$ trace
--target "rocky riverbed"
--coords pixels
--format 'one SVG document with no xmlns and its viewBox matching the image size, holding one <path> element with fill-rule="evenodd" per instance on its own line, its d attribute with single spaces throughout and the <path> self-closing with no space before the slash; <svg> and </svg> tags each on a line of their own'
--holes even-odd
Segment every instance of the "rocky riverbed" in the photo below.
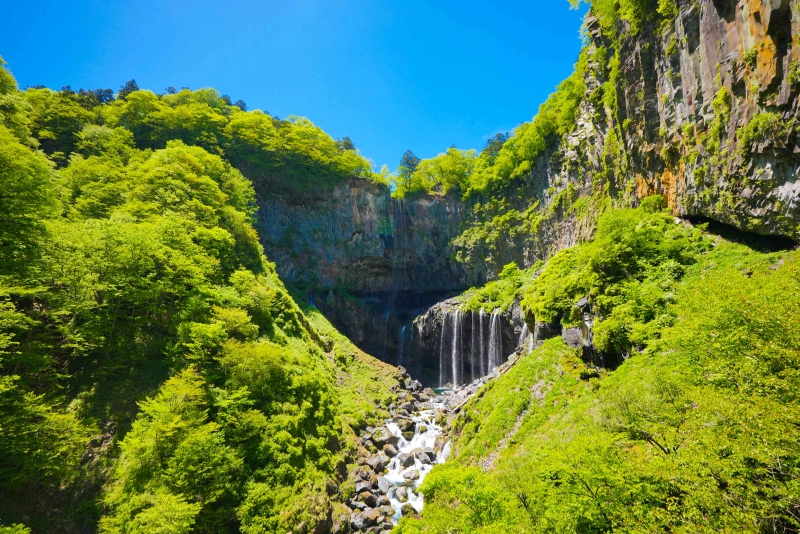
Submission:
<svg viewBox="0 0 800 534">
<path fill-rule="evenodd" d="M 402 384 L 404 389 L 398 392 L 398 402 L 390 407 L 391 418 L 378 428 L 368 427 L 361 435 L 359 441 L 360 456 L 356 468 L 349 474 L 356 488 L 346 504 L 351 511 L 349 520 L 350 532 L 379 533 L 389 532 L 403 515 L 413 515 L 422 511 L 423 501 L 417 490 L 434 465 L 445 462 L 449 453 L 449 444 L 444 430 L 453 406 L 449 401 L 453 394 L 451 390 L 435 391 L 429 388 L 423 388 L 419 382 L 411 379 L 401 366 Z"/>
<path fill-rule="evenodd" d="M 402 390 L 397 393 L 398 403 L 389 406 L 391 418 L 379 427 L 368 427 L 359 437 L 359 456 L 356 467 L 349 473 L 355 491 L 346 503 L 351 517 L 339 517 L 336 533 L 388 534 L 403 516 L 419 514 L 423 508 L 423 497 L 417 490 L 433 467 L 446 461 L 450 453 L 450 444 L 447 432 L 450 420 L 481 387 L 513 366 L 528 348 L 520 346 L 503 365 L 492 370 L 490 374 L 458 388 L 424 389 L 419 382 L 410 378 L 405 369 L 400 366 Z"/>
</svg>

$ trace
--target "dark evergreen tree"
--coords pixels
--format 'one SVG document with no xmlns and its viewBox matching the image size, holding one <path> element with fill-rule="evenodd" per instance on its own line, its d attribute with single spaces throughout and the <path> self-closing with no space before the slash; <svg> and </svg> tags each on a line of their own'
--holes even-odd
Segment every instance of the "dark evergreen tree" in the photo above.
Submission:
<svg viewBox="0 0 800 534">
<path fill-rule="evenodd" d="M 118 97 L 122 99 L 126 97 L 130 93 L 140 90 L 134 78 L 125 83 L 126 84 L 121 87 L 119 92 Z"/>
</svg>

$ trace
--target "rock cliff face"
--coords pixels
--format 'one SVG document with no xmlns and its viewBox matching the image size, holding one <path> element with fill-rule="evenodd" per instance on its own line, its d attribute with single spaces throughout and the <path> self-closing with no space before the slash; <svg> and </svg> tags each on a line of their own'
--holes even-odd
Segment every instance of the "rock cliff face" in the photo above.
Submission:
<svg viewBox="0 0 800 534">
<path fill-rule="evenodd" d="M 416 294 L 463 289 L 467 283 L 466 269 L 451 258 L 450 243 L 458 233 L 463 214 L 463 205 L 454 197 L 426 196 L 412 200 L 393 199 L 388 188 L 359 178 L 352 178 L 348 183 L 334 188 L 324 195 L 288 202 L 280 197 L 262 195 L 258 217 L 258 229 L 268 257 L 277 264 L 277 269 L 284 279 L 298 286 L 317 292 L 338 287 L 359 296 L 406 292 Z"/>
<path fill-rule="evenodd" d="M 609 56 L 612 45 L 592 16 L 586 21 L 590 38 L 590 68 L 587 73 L 587 96 L 579 126 L 573 135 L 579 146 L 588 148 L 583 184 L 602 175 L 621 198 L 629 200 L 660 192 L 677 215 L 707 217 L 754 233 L 783 235 L 795 239 L 800 237 L 800 204 L 798 114 L 800 41 L 799 4 L 788 0 L 680 0 L 676 18 L 658 23 L 651 20 L 635 35 L 623 21 L 619 23 L 620 76 L 616 84 L 619 112 L 598 104 L 592 95 L 609 74 L 599 62 Z"/>
</svg>

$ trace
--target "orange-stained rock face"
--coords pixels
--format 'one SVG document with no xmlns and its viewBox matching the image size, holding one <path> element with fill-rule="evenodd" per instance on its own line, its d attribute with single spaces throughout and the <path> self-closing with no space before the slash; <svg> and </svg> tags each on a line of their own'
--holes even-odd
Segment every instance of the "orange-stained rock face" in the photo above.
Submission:
<svg viewBox="0 0 800 534">
<path fill-rule="evenodd" d="M 563 152 L 577 155 L 572 165 L 554 172 L 550 184 L 565 184 L 565 175 L 583 184 L 584 192 L 594 188 L 593 177 L 597 172 L 614 180 L 610 188 L 619 203 L 635 203 L 637 198 L 656 193 L 661 194 L 676 214 L 706 216 L 753 231 L 800 237 L 800 189 L 792 185 L 800 182 L 800 64 L 800 22 L 794 12 L 800 13 L 800 0 L 675 0 L 680 12 L 673 22 L 662 26 L 650 19 L 637 35 L 622 35 L 620 42 L 619 116 L 611 117 L 608 109 L 596 110 L 588 103 L 577 128 L 585 130 L 569 135 Z M 611 128 L 619 132 L 620 164 L 610 171 L 592 162 L 602 160 L 602 140 Z M 777 131 L 755 131 L 750 147 L 739 146 L 740 131 L 758 115 L 767 112 L 779 114 L 779 120 L 760 121 Z M 601 69 L 588 69 L 586 87 L 597 86 L 608 74 Z M 593 48 L 614 46 L 596 31 L 589 31 Z M 727 119 L 728 106 L 714 108 L 714 98 L 723 93 L 729 103 L 729 120 L 719 120 L 719 112 Z M 591 130 L 580 125 L 591 122 Z M 792 126 L 796 117 L 799 127 Z"/>
</svg>

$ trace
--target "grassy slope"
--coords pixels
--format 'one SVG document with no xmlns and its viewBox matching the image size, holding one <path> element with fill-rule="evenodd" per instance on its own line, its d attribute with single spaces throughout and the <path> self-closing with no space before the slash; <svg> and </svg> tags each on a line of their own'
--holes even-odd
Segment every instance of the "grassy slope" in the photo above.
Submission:
<svg viewBox="0 0 800 534">
<path fill-rule="evenodd" d="M 582 361 L 558 339 L 550 340 L 480 392 L 454 423 L 454 460 L 436 469 L 425 483 L 427 502 L 422 520 L 404 520 L 399 532 L 475 532 L 736 531 L 769 531 L 796 527 L 798 499 L 798 408 L 796 400 L 798 345 L 798 285 L 800 281 L 800 258 L 797 252 L 763 254 L 724 240 L 686 272 L 671 308 L 678 319 L 642 352 L 599 379 L 581 380 Z"/>
</svg>

